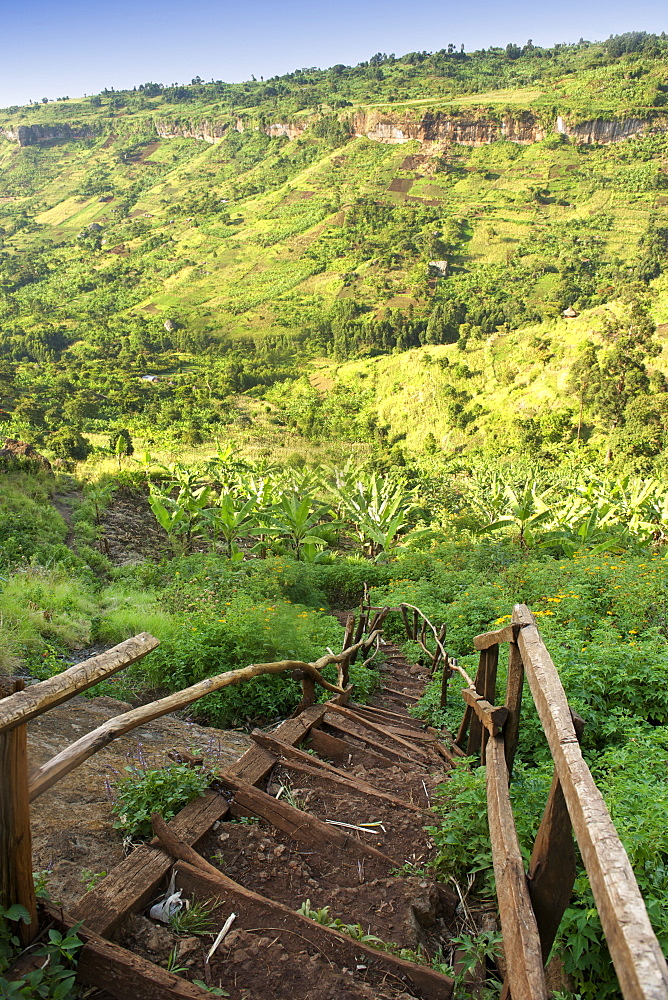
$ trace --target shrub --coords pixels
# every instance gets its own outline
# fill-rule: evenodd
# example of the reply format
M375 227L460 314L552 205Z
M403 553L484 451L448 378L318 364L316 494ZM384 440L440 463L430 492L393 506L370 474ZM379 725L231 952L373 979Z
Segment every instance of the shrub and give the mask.
M187 803L203 794L210 782L210 775L181 764L174 764L166 767L155 769L146 769L134 766L125 768L128 773L116 786L116 798L112 807L118 818L114 825L130 837L149 837L152 831L150 818L153 812L159 812L166 822L173 818Z

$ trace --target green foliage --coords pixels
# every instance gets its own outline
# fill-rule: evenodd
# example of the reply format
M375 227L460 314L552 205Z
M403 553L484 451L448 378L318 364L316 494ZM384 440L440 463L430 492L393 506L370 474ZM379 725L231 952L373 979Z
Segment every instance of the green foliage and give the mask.
M210 777L205 773L191 768L186 765L171 764L160 769L149 769L133 766L125 769L128 773L116 785L114 802L112 807L118 818L114 825L130 837L149 837L152 832L150 817L153 812L159 812L167 823L191 800L204 793L210 782Z
M41 967L26 974L19 981L9 981L1 975L9 966L19 950L20 941L9 924L21 921L30 923L29 914L21 905L15 904L6 909L0 909L0 989L5 1000L44 998L48 1000L69 1000L79 994L75 984L77 954L84 944L76 934L82 924L76 924L64 934L53 928L48 931L47 940L32 953L37 957L46 959Z

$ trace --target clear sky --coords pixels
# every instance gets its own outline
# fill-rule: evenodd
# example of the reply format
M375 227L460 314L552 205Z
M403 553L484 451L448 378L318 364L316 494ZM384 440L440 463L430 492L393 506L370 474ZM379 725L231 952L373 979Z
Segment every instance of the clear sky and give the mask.
M75 97L113 87L120 89L151 81L167 84L188 82L196 76L233 82L256 76L265 78L301 67L359 63L379 51L399 55L412 50L434 51L452 42L469 50L514 42L521 45L529 38L541 46L584 39L600 40L632 29L658 33L668 29L668 8L663 0L587 0L563 0L558 5L525 0L457 0L340 0L324 3L319 0L161 0L30 0L1 0L0 107L62 96Z

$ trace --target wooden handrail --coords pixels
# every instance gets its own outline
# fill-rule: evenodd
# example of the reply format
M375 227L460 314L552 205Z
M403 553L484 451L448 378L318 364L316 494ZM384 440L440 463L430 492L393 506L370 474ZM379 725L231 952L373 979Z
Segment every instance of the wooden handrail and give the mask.
M665 1000L668 995L668 966L650 924L645 905L626 853L601 795L582 756L566 696L557 671L527 606L518 603L513 610L512 623L520 626L518 642L532 695L546 735L578 844L580 848L612 959L625 1000Z
M15 693L0 702L0 731L5 731L27 722L41 714L91 687L97 683L140 659L159 645L159 640L147 633L140 633L105 652L81 662L54 676Z
M542 972L575 882L575 859L572 830L578 842L624 1000L665 1000L668 996L668 966L650 924L645 905L630 864L606 806L580 750L579 740L584 724L569 708L561 680L527 605L516 604L508 627L474 637L474 647L481 652L474 692L462 691L467 706L457 740L461 746L469 726L468 754L479 753L487 766L487 790L490 834L508 973L503 996L512 995L513 1000L537 1000L546 996ZM525 673L555 764L555 773L543 819L534 846L527 880L519 854L508 788L518 734L522 689ZM503 733L495 735L503 714L495 707L495 668L500 643L509 642L509 661Z

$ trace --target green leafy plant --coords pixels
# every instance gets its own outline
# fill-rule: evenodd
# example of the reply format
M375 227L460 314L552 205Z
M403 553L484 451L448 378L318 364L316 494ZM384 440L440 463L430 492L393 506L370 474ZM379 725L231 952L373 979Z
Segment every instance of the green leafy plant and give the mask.
M34 950L34 955L45 960L41 967L27 973L18 981L10 981L0 975L0 990L3 1000L33 1000L38 997L47 1000L72 1000L77 994L75 983L76 975L76 957L83 944L77 933L82 923L77 923L64 934L52 927L48 932L47 941ZM16 904L6 909L0 909L0 973L8 968L20 947L19 938L10 926L10 922L22 921L30 924L30 916L23 906Z
M175 764L157 769L146 769L134 766L126 768L127 774L116 786L115 792L116 796L112 807L118 818L113 825L130 836L147 837L151 835L151 814L158 811L166 822L175 816L189 801L204 793L210 782L209 775L186 765Z

